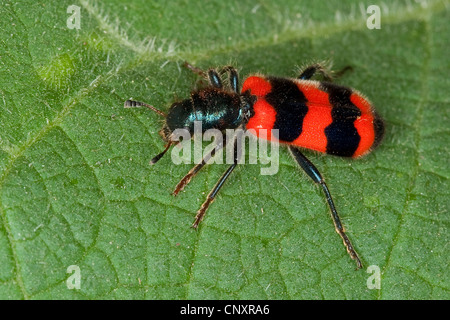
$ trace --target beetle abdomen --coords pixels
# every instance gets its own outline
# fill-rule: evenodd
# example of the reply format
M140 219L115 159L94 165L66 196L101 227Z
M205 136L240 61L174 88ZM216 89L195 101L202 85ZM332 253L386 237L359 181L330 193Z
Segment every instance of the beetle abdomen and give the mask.
M350 88L329 83L309 80L269 77L253 76L246 79L243 86L243 92L249 90L251 94L257 96L257 102L253 105L254 115L246 125L246 129L255 129L257 134L259 129L277 129L279 134L278 141L338 156L353 157L358 157L367 153L379 144L384 132L384 124L367 99L358 92ZM268 139L272 139L270 134L268 131Z

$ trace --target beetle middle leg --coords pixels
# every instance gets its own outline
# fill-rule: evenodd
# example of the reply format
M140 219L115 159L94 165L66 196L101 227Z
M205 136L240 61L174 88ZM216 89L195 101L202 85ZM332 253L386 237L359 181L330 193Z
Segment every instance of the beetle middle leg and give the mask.
M210 153L203 157L203 158L200 163L196 164L180 181L176 186L172 194L173 195L175 196L184 189L184 188L191 180L206 164L215 154L217 152L223 148L227 144L225 136L222 141L219 143L217 145Z
M233 163L224 173L210 192L207 197L207 198L198 211L193 224L192 227L196 229L201 221L202 221L206 212L210 205L215 199L219 191L225 182L237 165L241 156L240 151L242 150L238 150L238 144L236 138L233 140L234 158Z

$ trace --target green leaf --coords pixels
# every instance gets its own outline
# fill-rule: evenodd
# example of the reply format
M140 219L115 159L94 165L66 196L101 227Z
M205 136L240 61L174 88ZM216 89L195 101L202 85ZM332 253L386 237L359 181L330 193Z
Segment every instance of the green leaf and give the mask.
M161 1L103 2L83 1L2 1L0 13L0 299L98 299L102 298L164 299L449 299L449 176L448 163L449 149L448 46L450 42L448 1L298 1L223 1L171 2ZM386 121L386 137L379 148L363 159L353 160L307 153L326 179L346 229L366 267L376 266L380 269L381 289L372 289L367 284L372 275L364 269L357 271L335 232L323 194L295 164L285 149L280 152L280 171L274 176L262 176L259 165L243 165L236 169L209 210L198 231L189 228L199 207L227 165L213 165L205 167L177 198L169 194L191 165L174 165L168 156L152 167L148 161L165 146L158 134L162 124L160 116L145 109L123 109L123 102L129 98L144 101L165 111L175 99L187 97L199 78L181 65L185 59L201 68L232 64L239 68L241 79L254 72L295 77L298 65L332 59L336 70L351 64L354 70L337 80L366 94ZM373 3L381 8L381 29L367 29L367 7ZM80 6L80 29L69 29L70 5ZM73 280L69 266L77 266L81 272L80 289L69 289L67 283Z

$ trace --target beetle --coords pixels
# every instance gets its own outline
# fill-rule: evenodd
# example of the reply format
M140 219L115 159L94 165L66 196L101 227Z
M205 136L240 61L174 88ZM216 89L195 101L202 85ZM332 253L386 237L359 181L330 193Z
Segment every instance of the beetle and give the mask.
M345 232L329 190L320 172L299 148L305 148L336 156L358 158L371 152L382 140L384 133L384 122L367 98L354 89L332 83L330 73L320 64L314 64L308 67L296 78L275 77L256 74L248 77L240 90L238 74L235 68L230 66L204 71L186 62L184 66L209 81L207 86L193 91L189 98L172 104L167 114L152 106L142 102L127 100L124 105L127 108L144 106L165 117L165 122L160 133L166 144L164 150L153 158L150 163L155 164L171 147L179 142L172 133L177 129L185 129L194 134L194 121L201 121L203 133L209 129L217 129L221 131L240 128L258 133L260 129L278 130L278 136L267 135L266 139L275 140L286 145L295 161L315 183L321 186L328 204L336 231L342 239L347 251L352 259L356 261L357 269L362 268L362 263L354 247ZM212 189L198 211L192 227L196 229L224 183L238 164L240 154L235 140L233 140L234 160ZM176 196L218 151L229 143L222 141L184 176L177 185L172 194ZM228 72L229 88L225 87L222 82L222 76ZM316 74L321 74L325 81L310 80Z

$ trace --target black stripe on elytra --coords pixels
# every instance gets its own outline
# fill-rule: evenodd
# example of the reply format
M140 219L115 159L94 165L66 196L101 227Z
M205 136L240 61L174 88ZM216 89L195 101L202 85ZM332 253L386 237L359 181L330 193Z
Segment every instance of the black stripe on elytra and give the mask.
M325 91L329 94L329 100L332 106L331 115L332 119L332 123L325 128L324 132L327 138L327 142L326 153L339 156L351 157L355 152L359 145L361 138L354 125L354 121L361 115L360 109L351 102L350 97L352 90L346 87L340 86L330 83L322 82L318 88Z
M291 142L298 138L302 131L304 117L305 117L308 111L308 107L306 105L307 100L294 81L283 78L269 77L268 79L272 87L271 92L265 96L266 101L276 110L276 118L273 129L279 129L279 135L278 139L287 142Z

